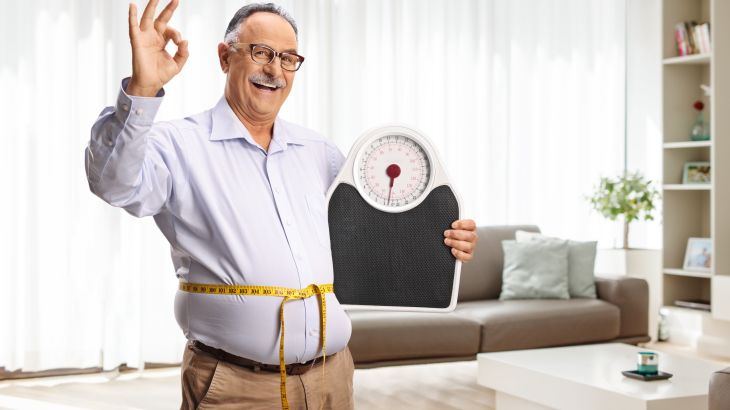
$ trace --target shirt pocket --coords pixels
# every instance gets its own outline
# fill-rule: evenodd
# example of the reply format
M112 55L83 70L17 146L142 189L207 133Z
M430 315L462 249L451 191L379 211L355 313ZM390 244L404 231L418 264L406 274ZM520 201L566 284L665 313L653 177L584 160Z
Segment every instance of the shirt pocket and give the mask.
M313 229L317 238L318 243L326 248L330 248L329 226L328 223L327 208L324 196L317 194L307 194L306 197L307 206L312 220Z

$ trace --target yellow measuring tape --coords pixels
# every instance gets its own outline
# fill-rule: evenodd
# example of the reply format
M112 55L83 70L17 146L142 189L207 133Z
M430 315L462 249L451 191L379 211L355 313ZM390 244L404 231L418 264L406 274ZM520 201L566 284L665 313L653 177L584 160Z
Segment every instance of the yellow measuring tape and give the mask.
M333 284L318 285L311 284L305 288L300 289L271 286L227 285L187 283L180 282L180 290L191 293L256 296L278 296L284 298L280 306L280 345L279 352L280 376L281 380L280 387L282 406L283 410L289 410L286 389L286 369L284 359L284 306L287 301L308 298L315 295L320 295L320 326L321 331L320 338L322 345L322 361L323 382L325 377L326 341L326 293L333 293Z

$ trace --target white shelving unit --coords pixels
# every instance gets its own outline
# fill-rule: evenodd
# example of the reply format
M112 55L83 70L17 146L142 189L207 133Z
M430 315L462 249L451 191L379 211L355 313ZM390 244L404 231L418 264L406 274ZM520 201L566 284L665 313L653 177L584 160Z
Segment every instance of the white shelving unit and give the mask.
M663 144L664 149L672 149L695 148L707 148L711 147L711 141L682 141L678 142L668 142Z
M666 191L711 191L711 185L697 184L665 184L662 188Z
M695 54L697 55L681 56L666 58L662 62L666 65L675 64L708 64L711 60L711 54Z
M673 306L675 300L703 299L711 302L712 313L702 320L730 321L730 0L662 0L662 64L663 200L663 305ZM685 21L710 22L712 49L710 54L678 56L674 33L675 25ZM683 262L689 237L709 237L713 243L711 272L684 271ZM711 184L682 184L682 174L685 162L709 161L711 165ZM693 104L698 98L705 103L705 121L710 123L711 141L690 141L689 135L696 116ZM709 85L713 91L707 98L700 88L700 84ZM723 342L730 346L730 339Z

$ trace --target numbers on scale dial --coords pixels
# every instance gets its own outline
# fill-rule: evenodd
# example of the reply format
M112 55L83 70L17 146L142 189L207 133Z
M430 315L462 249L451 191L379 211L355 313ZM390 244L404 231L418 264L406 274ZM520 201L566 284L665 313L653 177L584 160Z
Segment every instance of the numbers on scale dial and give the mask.
M359 182L364 192L375 202L387 206L404 206L418 199L425 192L430 176L430 166L428 158L422 146L409 138L401 135L393 135L381 137L373 141L365 148L359 164Z

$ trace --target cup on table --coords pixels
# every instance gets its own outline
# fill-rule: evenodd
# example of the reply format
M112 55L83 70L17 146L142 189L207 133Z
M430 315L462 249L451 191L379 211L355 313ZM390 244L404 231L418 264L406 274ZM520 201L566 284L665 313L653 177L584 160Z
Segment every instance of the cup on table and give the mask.
M639 352L637 356L637 373L644 375L654 375L658 374L658 354L654 352Z

